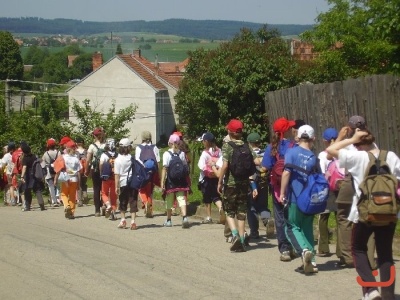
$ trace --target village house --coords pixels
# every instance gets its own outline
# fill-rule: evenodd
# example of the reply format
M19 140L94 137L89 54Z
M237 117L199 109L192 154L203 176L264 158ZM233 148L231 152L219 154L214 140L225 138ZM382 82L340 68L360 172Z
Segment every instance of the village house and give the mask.
M93 55L93 72L81 80L67 91L70 109L70 121L75 121L71 110L73 99L81 103L86 99L90 99L90 105L98 111L106 112L114 100L117 112L131 104L136 104L138 108L135 114L135 119L126 126L130 131L129 138L135 143L141 143L141 132L145 130L150 131L153 137L153 142L157 142L161 139L170 135L176 128L178 117L175 111L175 98L187 61L178 63L174 66L168 65L166 74L161 67L162 63L153 63L141 56L140 50L136 50L133 54L116 55L103 65L101 52Z

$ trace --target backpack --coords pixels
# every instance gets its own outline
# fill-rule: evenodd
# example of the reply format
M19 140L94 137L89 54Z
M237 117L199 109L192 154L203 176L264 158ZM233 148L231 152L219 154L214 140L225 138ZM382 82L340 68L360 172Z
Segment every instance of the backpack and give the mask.
M105 152L103 148L99 148L96 144L92 144L96 147L97 151L94 154L93 159L91 164L91 168L93 172L99 173L100 169L100 159L101 155Z
M14 165L13 169L12 174L21 174L22 172L22 163L23 153L21 148L20 148L13 152L12 157L12 161Z
M330 191L338 191L343 180L344 180L345 174L345 169L339 167L339 163L338 159L333 158L333 160L329 163L325 172L325 177L329 183L329 187Z
M127 180L127 186L131 189L138 190L143 187L150 181L151 177L151 176L146 170L143 164L137 160L133 157L131 159L131 165L128 171Z
M87 167L87 161L86 159L87 155L87 151L85 150L81 153L77 151L78 158L81 164L80 174L82 175L86 173L85 172Z
M45 165L42 164L42 159L40 158L36 158L33 163L31 168L30 171L31 178L33 178L38 181L43 181L45 178L47 174L47 170Z
M316 171L316 167L314 167L312 171L308 171L296 165L291 164L287 164L284 168L291 168L304 173L308 176L305 182L302 190L296 198L296 203L298 208L305 214L313 215L318 214L324 212L326 208L329 195L329 186L328 182L325 177L322 173ZM317 166L319 163L317 160Z
M101 176L102 180L104 180L113 179L114 173L114 166L115 158L117 157L117 153L113 154L109 153L110 152L106 152L104 153L108 156L108 160L103 163L102 167Z
M256 172L256 167L254 161L253 154L247 142L242 145L238 145L232 141L227 143L233 148L232 158L229 164L229 168L230 172L236 180L243 180L247 179L251 176Z
M281 187L281 181L283 170L284 172L285 160L284 155L280 156L279 151L276 155L276 161L270 172L270 181L271 185L277 188ZM289 144L287 149L292 148L294 147L295 143L296 142L292 141Z
M54 169L54 165L53 164L56 159L57 159L58 155L58 151L57 150L55 158L53 158L50 156L48 151L46 151L46 152L50 159L50 162L48 166L47 166L49 170L49 174L53 175L57 174L56 173Z
M208 154L210 157L210 158L206 160L206 163L204 171L203 169L204 176L208 177L209 178L215 178L217 177L209 163L210 160L215 164L218 160L220 156L221 152L219 148L216 148L216 150L212 155L208 150L204 150L204 152Z
M188 168L186 164L181 160L180 155L181 151L177 152L179 153L174 153L170 151L167 152L171 155L171 158L168 166L167 177L170 182L174 184L180 184L185 181L188 174Z
M154 150L155 145L138 145L138 146L141 150L139 158L143 163L146 169L146 171L152 173L152 174L158 170L158 165Z
M369 223L373 225L387 225L392 222L396 223L400 204L396 194L398 182L396 177L392 174L389 166L386 161L388 151L381 150L377 159L370 151L368 154L370 160L366 170L364 180L360 183L359 188L361 192L361 195L357 205L359 216L359 221L365 223Z

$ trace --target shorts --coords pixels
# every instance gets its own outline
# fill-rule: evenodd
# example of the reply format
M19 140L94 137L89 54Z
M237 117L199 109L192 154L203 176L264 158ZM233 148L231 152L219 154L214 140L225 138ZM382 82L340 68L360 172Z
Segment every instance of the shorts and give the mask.
M223 199L225 212L229 217L234 218L239 214L245 214L246 216L247 210L247 202L248 200L249 182L247 181L237 183L233 186L226 186L224 192Z
M135 190L131 189L127 186L124 186L120 188L119 201L119 208L120 210L126 212L127 210L128 204L129 202L130 209L130 213L133 213L138 212L138 190Z
M208 204L214 203L221 200L220 194L219 194L217 189L218 185L218 178L211 178L205 177L201 185L201 190L203 197L203 203Z

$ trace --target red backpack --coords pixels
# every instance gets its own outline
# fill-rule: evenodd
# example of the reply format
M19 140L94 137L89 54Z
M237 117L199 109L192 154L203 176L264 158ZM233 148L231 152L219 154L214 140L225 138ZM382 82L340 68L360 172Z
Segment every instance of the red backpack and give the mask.
M203 172L206 177L211 178L215 178L217 177L209 163L210 159L213 163L216 163L218 160L220 156L220 149L216 147L216 151L212 154L207 150L203 150L210 156L210 158L206 160L206 164L204 169Z
M281 180L284 169L285 161L284 155L280 157L279 151L278 149L278 153L276 155L276 162L274 165L271 170L270 181L271 185L275 187L280 187L281 183ZM295 143L296 142L292 141L289 144L287 149L292 148L294 147Z
M14 165L13 169L12 174L21 174L22 172L22 158L23 152L21 148L18 148L17 150L12 153L12 162Z

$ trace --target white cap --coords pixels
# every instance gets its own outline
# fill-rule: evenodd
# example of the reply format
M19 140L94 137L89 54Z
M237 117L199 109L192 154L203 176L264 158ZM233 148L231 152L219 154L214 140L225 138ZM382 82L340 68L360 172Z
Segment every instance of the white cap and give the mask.
M119 145L125 147L127 147L131 145L132 143L128 138L124 138L120 140Z
M314 134L314 129L309 125L302 125L298 130L297 137L300 138L309 139L313 139L315 135Z

